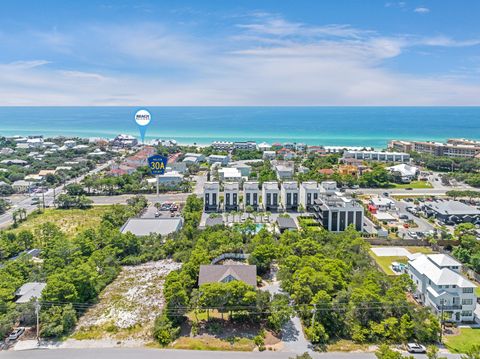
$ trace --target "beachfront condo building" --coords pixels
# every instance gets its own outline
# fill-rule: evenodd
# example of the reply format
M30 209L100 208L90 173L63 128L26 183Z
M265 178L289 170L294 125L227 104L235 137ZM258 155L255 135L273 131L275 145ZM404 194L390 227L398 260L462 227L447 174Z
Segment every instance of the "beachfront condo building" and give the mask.
M343 152L343 158L347 159L348 158L353 158L359 160L371 161L388 162L407 162L410 160L410 156L408 153L400 152L389 152L375 151L357 150L351 151L353 150L348 150Z
M393 140L389 142L388 147L390 149L407 152L415 152L429 154L435 156L470 158L475 157L480 158L480 142L471 140L461 139L449 139L446 143L426 141L415 141Z

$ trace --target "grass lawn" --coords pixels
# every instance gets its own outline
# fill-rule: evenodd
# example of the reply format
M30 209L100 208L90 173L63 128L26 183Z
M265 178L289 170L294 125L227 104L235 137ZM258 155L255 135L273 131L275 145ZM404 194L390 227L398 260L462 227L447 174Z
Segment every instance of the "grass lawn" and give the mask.
M169 346L169 348L179 349L196 350L230 351L252 351L255 347L253 340L246 338L233 338L229 341L220 339L214 337L207 336L203 337L197 337L193 338L189 337L181 337Z
M17 228L12 230L15 232L25 229L33 231L38 227L45 223L50 222L55 224L60 227L61 230L68 235L73 235L84 229L99 227L103 214L109 210L110 206L98 206L87 209L70 209L66 210L62 209L45 209L43 213L33 213L28 216L26 221L21 223Z
M413 181L410 183L406 184L402 184L392 183L393 187L396 188L406 188L421 189L432 188L432 185L427 181Z
M460 334L458 335L445 336L444 339L446 346L450 351L458 353L464 353L468 350L474 345L480 345L480 328L475 329L469 328L460 328Z
M370 254L386 274L391 275L395 275L390 266L392 262L397 262L407 264L408 258L404 256L376 256L373 251L369 251ZM434 253L430 247L415 246L402 247L406 249L411 253L420 253L427 254Z

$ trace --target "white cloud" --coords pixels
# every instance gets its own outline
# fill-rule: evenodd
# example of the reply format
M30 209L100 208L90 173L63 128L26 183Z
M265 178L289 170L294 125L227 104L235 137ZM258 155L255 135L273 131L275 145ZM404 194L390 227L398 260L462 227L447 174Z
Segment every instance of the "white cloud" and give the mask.
M474 46L480 43L476 40L455 40L448 37L382 36L374 31L359 29L346 25L309 26L303 23L291 23L282 18L264 13L253 18L251 23L238 24L232 37L210 40L200 39L191 34L174 31L159 24L148 24L134 29L125 25L85 26L82 31L87 34L83 37L72 33L64 35L74 52L70 54L76 61L85 60L82 69L42 60L20 61L0 65L0 105L480 105L480 84L462 82L463 78L440 76L415 76L388 70L384 65L385 61L399 56L406 49L416 46L438 46L447 47ZM53 47L59 44L46 41Z
M430 9L425 7L418 7L414 9L414 12L417 13L422 14L426 14L430 12Z

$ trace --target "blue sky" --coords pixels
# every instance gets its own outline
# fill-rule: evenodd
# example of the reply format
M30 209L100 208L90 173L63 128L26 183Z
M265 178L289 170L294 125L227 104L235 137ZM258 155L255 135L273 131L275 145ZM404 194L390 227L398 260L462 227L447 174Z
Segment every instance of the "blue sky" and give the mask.
M0 3L0 105L385 105L480 105L480 27L478 21L480 2L460 0L387 1L365 0L307 1L303 0L287 1L227 1L223 0L167 1L94 1L4 1Z

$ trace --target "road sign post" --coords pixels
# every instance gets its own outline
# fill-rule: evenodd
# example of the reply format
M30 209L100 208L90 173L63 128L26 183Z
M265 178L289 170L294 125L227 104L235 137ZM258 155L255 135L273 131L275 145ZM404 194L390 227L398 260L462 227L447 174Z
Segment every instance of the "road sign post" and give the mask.
M156 154L152 156L148 157L148 163L150 170L153 175L156 175L156 186L157 198L159 195L159 176L164 174L167 165L168 159L167 157Z

